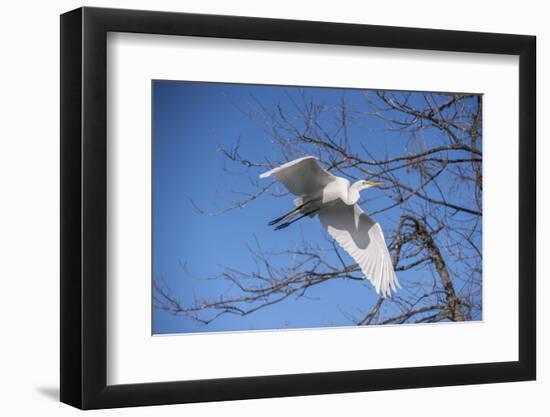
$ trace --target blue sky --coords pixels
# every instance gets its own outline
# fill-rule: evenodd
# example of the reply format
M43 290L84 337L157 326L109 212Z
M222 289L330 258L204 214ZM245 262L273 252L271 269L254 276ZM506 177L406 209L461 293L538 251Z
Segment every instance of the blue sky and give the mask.
M265 195L244 207L219 216L208 216L198 213L191 200L207 211L221 210L237 197L230 190L249 190L249 176L224 171L224 157L219 151L220 146L229 147L240 139L242 154L252 159L280 160L279 148L270 142L269 134L249 120L241 110L253 108L256 99L268 108L278 105L291 106L291 98L299 96L300 88L286 87L187 82L153 81L153 276L163 281L183 304L192 304L195 297L214 298L235 292L227 282L214 279L227 267L248 271L256 269L247 247L261 243L262 249L276 252L291 248L304 240L329 244L317 218L305 219L284 230L274 232L267 222L292 208L292 197L275 198ZM356 282L339 280L310 288L307 298L291 298L247 316L223 316L205 326L185 317L172 315L159 309L153 309L153 334L168 333L249 330L351 325L350 315L367 310L378 298L368 282L363 285ZM378 122L371 121L350 128L351 147L358 149L363 144L377 158L402 152L407 138L379 130ZM329 106L337 106L343 96L350 106L360 107L364 99L361 90L306 88L305 92L308 97ZM369 189L364 196L370 212L391 202L379 189ZM399 213L389 212L375 217L384 229ZM398 276L402 282L426 271L409 271ZM254 178L263 171L259 169L249 172ZM351 263L351 259L344 254L346 261ZM370 130L376 133L364 135Z

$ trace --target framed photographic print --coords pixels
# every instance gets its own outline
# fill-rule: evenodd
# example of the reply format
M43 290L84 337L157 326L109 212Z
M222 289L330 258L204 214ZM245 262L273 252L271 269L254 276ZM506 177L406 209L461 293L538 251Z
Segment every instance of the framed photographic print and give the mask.
M536 376L535 327L535 38L530 36L129 10L82 8L61 15L61 401L85 409L531 380Z

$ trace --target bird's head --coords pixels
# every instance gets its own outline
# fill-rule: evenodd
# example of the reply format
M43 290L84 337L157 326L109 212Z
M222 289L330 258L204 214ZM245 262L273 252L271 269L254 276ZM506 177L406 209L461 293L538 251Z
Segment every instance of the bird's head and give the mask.
M377 186L383 185L383 183L374 181L360 180L358 185L359 191L362 190L372 187Z
M355 204L360 198L360 192L365 189L373 187L383 185L383 182L378 182L363 180L359 180L352 184L348 191L348 200L347 204Z

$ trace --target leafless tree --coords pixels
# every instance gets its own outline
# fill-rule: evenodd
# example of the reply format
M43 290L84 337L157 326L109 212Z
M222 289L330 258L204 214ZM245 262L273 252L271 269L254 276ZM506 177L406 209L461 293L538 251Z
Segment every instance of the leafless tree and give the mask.
M303 155L316 155L327 170L352 180L364 178L382 181L387 204L369 213L372 217L386 212L391 222L383 224L397 276L408 270L407 279L400 279L403 288L390 298L380 298L372 305L359 306L362 313L349 315L350 323L362 325L474 320L481 318L482 264L481 234L482 214L482 96L471 94L424 93L384 91L362 91L360 105L350 104L343 93L339 105L328 105L309 98L307 90L286 92L286 103L268 107L254 97L246 109L238 108L250 121L261 128L277 151L278 160L254 160L242 154L239 139L229 147L219 147L228 169L249 177L248 189L235 190L235 199L218 212L207 212L199 202L192 202L203 215L217 216L242 208L254 200L268 196L281 198L287 195L274 182L265 184L258 181L258 173ZM192 304L183 304L161 280L154 280L154 303L157 308L207 324L223 315L248 315L289 298L305 297L310 288L335 280L353 280L362 286L364 279L357 265L348 263L335 243L327 238L327 242L303 242L299 247L276 253L265 250L260 241L249 251L256 263L254 272L226 268L217 279L229 281L237 290L234 296L211 299L196 298ZM370 154L368 143L373 136L403 139L406 145L398 154L391 146L384 156Z

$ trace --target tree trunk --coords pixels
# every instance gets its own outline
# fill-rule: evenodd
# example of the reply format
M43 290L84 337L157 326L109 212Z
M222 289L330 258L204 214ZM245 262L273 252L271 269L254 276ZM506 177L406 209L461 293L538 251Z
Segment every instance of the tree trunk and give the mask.
M453 321L464 321L465 317L460 307L460 301L456 293L443 257L438 247L435 243L425 224L415 218L416 228L416 232L428 250L435 266L443 286L446 296L448 307L449 318Z

